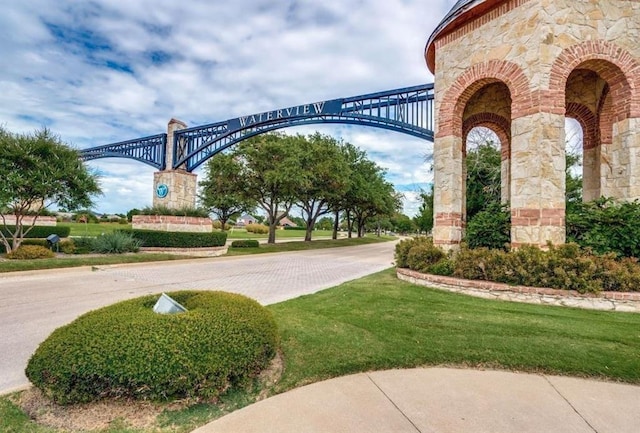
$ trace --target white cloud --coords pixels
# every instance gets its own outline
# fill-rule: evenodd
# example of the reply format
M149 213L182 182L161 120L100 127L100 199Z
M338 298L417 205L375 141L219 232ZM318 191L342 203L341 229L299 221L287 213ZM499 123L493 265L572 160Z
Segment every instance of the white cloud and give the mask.
M421 1L417 0L330 0L319 2L248 0L229 2L150 0L99 0L88 2L32 0L6 3L0 16L0 48L5 66L0 70L0 123L12 131L26 132L46 125L66 141L83 148L164 132L168 119L175 117L195 126L262 111L407 86L433 81L424 63L423 52L428 36L456 0ZM336 125L299 129L308 133L318 130L359 146L388 171L388 179L400 185L420 185L431 180L423 157L430 152L431 144L405 135L374 129ZM153 169L128 159L91 161L91 165L103 171L103 195L98 208L108 212L126 212L129 208L145 206L151 202Z

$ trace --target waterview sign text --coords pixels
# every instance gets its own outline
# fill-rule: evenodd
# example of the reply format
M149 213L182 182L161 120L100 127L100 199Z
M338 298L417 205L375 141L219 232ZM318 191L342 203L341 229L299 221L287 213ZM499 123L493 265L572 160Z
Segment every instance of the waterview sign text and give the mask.
M229 130L236 130L273 122L277 122L285 119L313 117L324 114L339 114L342 106L342 100L332 100L307 104L260 113L229 120L228 125Z

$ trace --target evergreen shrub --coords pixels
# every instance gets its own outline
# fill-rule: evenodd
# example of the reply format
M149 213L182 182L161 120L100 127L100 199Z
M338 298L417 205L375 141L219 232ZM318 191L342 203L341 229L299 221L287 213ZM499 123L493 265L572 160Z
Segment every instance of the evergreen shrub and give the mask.
M204 233L182 232L172 232L132 229L119 231L131 234L134 238L140 240L143 247L191 248L224 246L226 242L227 236L227 232L212 232Z
M234 248L258 248L260 243L256 240L236 240L231 243L231 247Z
M70 227L56 226L34 226L29 232L24 235L24 238L45 238L52 234L56 234L61 238L65 238L69 236L71 229ZM0 223L0 229L6 236L11 237L15 230L15 225L9 225L5 226ZM24 230L26 231L28 227L24 225Z
M508 249L510 242L510 229L511 225L510 218L510 212L507 206L497 203L493 203L488 205L485 209L477 213L468 221L465 233L465 241L470 248Z
M185 291L168 294L186 308L187 312L175 314L157 314L151 310L159 296L151 295L122 302L87 313L67 325L57 329L41 344L28 362L26 374L32 383L60 405L94 401L106 398L123 398L161 400L189 398L207 401L213 401L229 387L244 385L268 365L278 349L279 339L275 321L270 311L253 300L241 295L222 292Z

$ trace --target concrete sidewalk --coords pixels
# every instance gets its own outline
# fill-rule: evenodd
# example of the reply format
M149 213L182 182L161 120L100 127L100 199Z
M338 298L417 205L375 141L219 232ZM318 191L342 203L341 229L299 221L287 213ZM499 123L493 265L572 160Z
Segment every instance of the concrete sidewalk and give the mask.
M364 373L330 380L302 387L246 407L198 429L193 433L234 433L271 432L312 433L316 432L409 433L479 432L494 433L640 433L640 387L572 378L503 372L440 368L425 368Z

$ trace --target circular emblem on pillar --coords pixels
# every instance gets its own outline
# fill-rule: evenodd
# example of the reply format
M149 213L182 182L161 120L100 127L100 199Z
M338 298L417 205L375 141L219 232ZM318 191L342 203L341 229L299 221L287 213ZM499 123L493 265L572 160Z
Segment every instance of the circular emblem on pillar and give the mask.
M156 188L156 194L158 198L164 198L168 195L169 189L167 185L165 184L158 184Z

